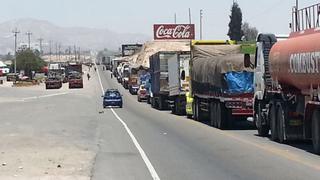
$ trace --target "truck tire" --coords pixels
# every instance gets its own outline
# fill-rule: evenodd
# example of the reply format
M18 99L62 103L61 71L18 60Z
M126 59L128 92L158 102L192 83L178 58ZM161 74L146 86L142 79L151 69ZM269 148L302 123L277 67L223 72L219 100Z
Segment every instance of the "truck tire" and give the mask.
M215 119L216 113L216 107L214 102L211 102L210 105L210 112L209 110L210 118L210 124L212 127L216 127L216 117Z
M203 121L203 112L201 110L200 104L199 100L196 100L195 107L195 120L197 121L201 121L199 122Z
M150 97L150 103L152 108L155 108L155 101L153 97Z
M276 116L276 105L274 104L272 104L271 107L269 114L270 122L271 136L271 140L276 141L277 141L278 137L277 119Z
M164 106L162 97L160 96L159 95L158 102L158 109L160 110L164 110Z
M181 106L181 102L179 98L176 98L175 101L173 110L174 108L175 110L175 114L177 115L181 115L179 116L183 115L183 110Z
M312 139L314 151L314 153L319 154L320 154L320 121L319 123L320 119L320 112L319 110L315 110L313 113L312 120Z
M281 103L277 103L277 117L278 129L277 133L278 131L278 139L280 143L284 143L285 141L285 135L286 137L285 130L285 112Z
M217 128L220 129L225 129L226 127L226 120L222 117L224 114L224 108L222 107L222 103L218 102L216 105L216 114Z
M255 110L254 119L255 117L255 125L258 131L258 135L262 137L266 137L269 133L269 127L266 125L262 125L262 121L261 104L259 101L258 104Z
M194 120L197 121L197 115L196 112L197 114L196 106L197 108L196 103L196 99L194 99L194 101L192 103L193 117Z

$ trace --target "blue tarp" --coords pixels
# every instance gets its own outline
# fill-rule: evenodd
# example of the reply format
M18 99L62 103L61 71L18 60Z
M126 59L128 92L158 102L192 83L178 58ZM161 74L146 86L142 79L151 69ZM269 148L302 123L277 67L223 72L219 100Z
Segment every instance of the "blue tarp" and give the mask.
M227 83L228 89L227 88L227 93L251 93L254 91L253 80L253 72L248 72L244 71L242 72L229 72L225 74L225 79Z

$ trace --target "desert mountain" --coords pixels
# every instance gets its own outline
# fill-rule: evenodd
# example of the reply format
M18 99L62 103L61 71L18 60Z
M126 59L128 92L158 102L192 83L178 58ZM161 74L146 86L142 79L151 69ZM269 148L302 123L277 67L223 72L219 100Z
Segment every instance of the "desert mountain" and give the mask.
M18 43L27 43L27 37L26 32L32 32L31 41L33 43L38 43L38 40L40 37L44 39L44 50L48 50L49 44L50 39L53 43L52 47L54 50L54 43L58 42L62 44L63 48L74 45L79 46L84 49L93 49L97 50L101 49L106 48L113 50L118 50L121 44L126 43L143 43L151 38L142 34L123 34L111 31L107 29L88 28L82 27L61 27L44 20L28 19L18 19L0 23L0 54L5 54L11 51L12 52L14 48L14 40L12 30L17 27L20 32L18 36Z

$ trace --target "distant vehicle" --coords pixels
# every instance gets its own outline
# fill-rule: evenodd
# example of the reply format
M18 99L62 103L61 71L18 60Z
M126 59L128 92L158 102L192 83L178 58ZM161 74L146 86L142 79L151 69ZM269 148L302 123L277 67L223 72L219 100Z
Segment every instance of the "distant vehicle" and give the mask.
M105 108L109 106L117 106L121 108L122 108L123 104L122 96L118 90L116 89L108 89L102 97L103 97L103 107Z
M70 63L67 67L67 71L69 84L69 89L79 88L83 88L83 80L82 73L83 75L82 68L82 64L74 64Z
M146 88L145 89L145 85L140 85L139 89L137 93L137 98L138 102L141 102L143 100L148 100L149 96L149 94Z
M46 90L47 89L61 89L64 76L63 78L63 71L61 65L62 64L56 63L51 63L53 64L49 64L48 73L45 83Z

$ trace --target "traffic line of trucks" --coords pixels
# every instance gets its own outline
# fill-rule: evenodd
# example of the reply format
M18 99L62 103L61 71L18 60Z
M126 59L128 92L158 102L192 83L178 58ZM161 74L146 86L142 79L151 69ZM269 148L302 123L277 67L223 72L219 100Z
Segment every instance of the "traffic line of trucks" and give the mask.
M138 93L138 101L145 99L154 108L161 110L171 110L173 114L185 115L198 121L208 120L212 126L221 129L233 127L234 122L252 117L260 136L270 136L272 140L283 143L289 140L311 140L316 154L320 154L320 33L318 24L320 17L309 13L317 13L320 3L307 8L293 11L293 15L292 30L291 36L282 36L271 34L259 34L255 43L238 43L231 41L190 41L190 51L160 51L150 56L149 61L150 67L133 66L128 62L117 59L112 60L110 69L118 80L125 88L129 88L132 94ZM299 16L307 13L311 16ZM306 17L315 17L310 19Z

